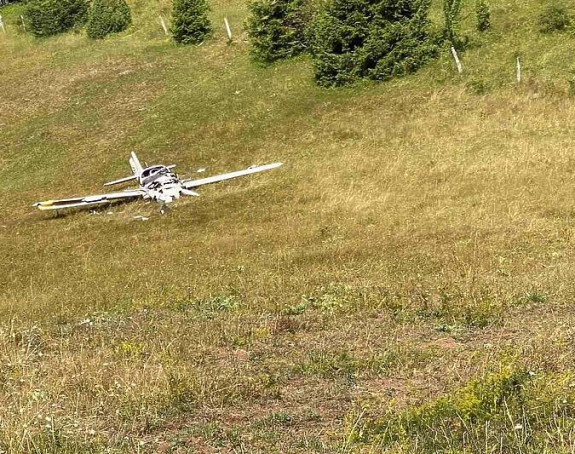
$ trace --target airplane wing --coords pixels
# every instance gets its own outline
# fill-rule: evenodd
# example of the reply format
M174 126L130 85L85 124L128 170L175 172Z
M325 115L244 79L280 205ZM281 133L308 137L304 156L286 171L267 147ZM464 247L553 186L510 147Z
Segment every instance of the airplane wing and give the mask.
M128 190L120 192L74 198L44 201L35 203L33 206L37 207L41 210L51 210L80 207L84 207L108 203L125 199L131 199L141 197L146 193L142 190L138 189L139 190Z
M252 167L247 169L224 174L214 176L206 178L195 180L186 180L182 181L182 186L187 189L189 189L226 180L259 172L270 170L281 166L283 163L275 163L256 167Z

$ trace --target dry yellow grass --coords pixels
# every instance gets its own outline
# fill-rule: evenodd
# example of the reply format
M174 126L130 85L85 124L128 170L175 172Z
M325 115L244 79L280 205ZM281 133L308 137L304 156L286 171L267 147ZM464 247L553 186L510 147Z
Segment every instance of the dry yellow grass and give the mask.
M239 30L246 6L241 2L215 2L213 18L221 27L215 39L198 48L179 48L166 41L155 19L168 3L135 1L134 27L118 37L95 43L75 34L38 42L20 34L0 35L0 252L0 449L9 452L332 452L414 452L408 441L379 439L377 419L412 409L507 367L569 382L573 374L572 354L574 281L573 130L575 110L568 83L570 45L565 35L540 37L532 30L537 8L518 2L492 2L494 30L464 55L465 76L457 77L447 54L415 76L385 84L326 91L315 87L307 58L263 68L251 63ZM180 201L167 217L159 215L157 206L143 203L116 206L93 214L80 212L57 218L31 210L32 201L101 191L101 183L127 174L127 155L133 148L147 162L177 163L183 176L202 166L212 173L278 160L286 163L280 170L208 188L200 199ZM568 422L552 431L559 415L536 415L556 437L539 428L507 444L503 452L570 452L573 441ZM513 85L513 54L518 51L524 56L525 84ZM226 45L221 18L229 16L238 39ZM558 385L549 399L572 403L570 393ZM10 32L19 10L5 9ZM478 80L487 85L487 94L475 94ZM469 444L467 452L491 452L478 445ZM498 444L497 433L484 442L490 449ZM133 219L140 213L152 217L147 223Z

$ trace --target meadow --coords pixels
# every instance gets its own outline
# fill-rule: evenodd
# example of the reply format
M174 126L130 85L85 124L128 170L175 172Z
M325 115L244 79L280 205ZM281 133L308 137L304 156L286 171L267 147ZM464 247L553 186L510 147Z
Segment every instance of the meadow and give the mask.
M572 60L574 33L540 34L535 20L547 1L492 0L492 29L484 34L474 30L473 4L465 4L463 32L470 37L470 48L462 54L463 74L459 75L447 50L415 76L330 90L315 86L308 56L265 67L252 62L242 25L248 11L243 0L211 0L214 37L200 46L176 46L164 35L157 16L169 17L169 0L131 0L134 23L125 33L100 41L89 41L81 32L35 40L19 25L20 5L0 8L7 30L0 38L0 453L161 452L297 453L575 453L574 270L575 65ZM35 201L102 192L102 183L129 174L128 155L133 150L147 163L177 164L180 176L194 176L197 169L206 167L208 175L281 160L283 168L201 189L201 198L182 199L163 217L155 204L140 202L54 216L31 208ZM515 60L519 54L524 72L521 84L515 80ZM235 38L228 44L222 18L229 18ZM433 18L439 28L441 4L434 2ZM575 2L564 2L574 12Z

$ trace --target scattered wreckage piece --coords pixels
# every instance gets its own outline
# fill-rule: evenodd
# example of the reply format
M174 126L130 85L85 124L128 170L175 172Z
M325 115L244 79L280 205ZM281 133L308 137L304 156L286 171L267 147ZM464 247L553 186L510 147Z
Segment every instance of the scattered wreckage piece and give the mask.
M106 183L103 186L108 186L120 184L135 180L139 184L139 188L104 194L36 202L33 206L41 210L56 210L74 208L91 207L119 201L130 201L140 199L157 201L162 204L161 212L165 213L168 204L183 196L199 196L198 192L191 190L202 186L281 167L282 163L276 163L259 166L253 166L247 169L195 180L188 179L182 180L172 170L176 165L156 165L144 168L140 163L135 153L132 152L129 161L133 175Z

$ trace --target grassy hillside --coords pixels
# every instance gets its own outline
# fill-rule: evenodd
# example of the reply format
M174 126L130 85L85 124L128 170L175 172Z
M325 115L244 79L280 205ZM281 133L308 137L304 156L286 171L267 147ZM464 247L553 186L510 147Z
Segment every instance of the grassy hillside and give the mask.
M572 452L575 405L573 347L575 157L573 33L541 35L535 21L546 2L492 0L492 30L485 35L474 32L473 4L466 5L464 27L472 42L462 59L464 75L458 75L447 52L418 74L388 83L327 90L314 86L311 64L306 57L264 68L251 62L241 26L246 13L244 1L211 1L216 38L198 47L176 47L164 35L157 15L170 16L168 0L133 0L133 27L119 35L96 43L74 33L43 40L32 39L19 28L19 6L2 7L8 33L0 36L0 435L1 452L185 452L525 452ZM57 217L34 211L30 205L39 200L101 192L103 182L128 175L127 156L132 149L147 163L177 163L181 176L191 176L202 166L211 174L278 160L286 164L279 170L202 189L203 198L180 200L168 215L160 217L158 206L141 202ZM229 18L236 39L229 45L225 39L223 16ZM521 55L523 83L515 84L515 57ZM434 18L440 27L440 4L434 4ZM564 2L575 13L575 1Z

